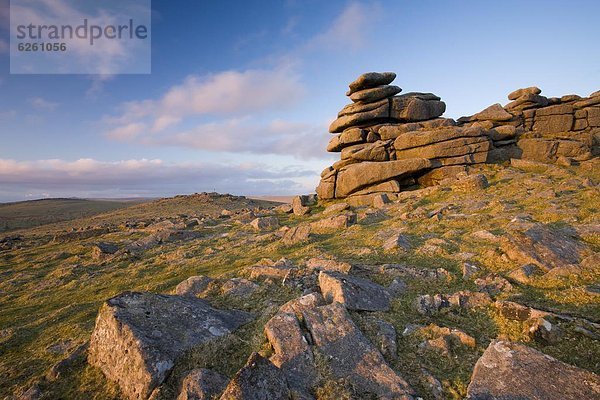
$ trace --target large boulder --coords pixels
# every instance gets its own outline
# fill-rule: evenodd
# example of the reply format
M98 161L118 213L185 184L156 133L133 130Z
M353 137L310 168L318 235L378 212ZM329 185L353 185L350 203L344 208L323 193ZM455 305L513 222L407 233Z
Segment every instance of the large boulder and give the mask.
M486 131L480 128L476 127L465 128L461 127L441 127L441 128L430 130L422 130L414 132L406 132L398 134L394 142L394 148L397 150L402 150L425 146L437 143L446 142L451 140L464 138L483 137L486 135Z
M459 138L429 145L396 151L396 158L400 160L406 159L421 158L433 159L458 157L476 153L487 152L491 147L491 143L488 138L484 136L476 137Z
M303 314L306 325L319 352L326 356L329 361L330 370L334 377L341 379L347 379L359 392L373 394L378 398L383 399L414 400L414 392L405 380L389 367L382 355L366 338L353 322L344 306L338 303L307 310Z
M329 128L329 132L334 133L338 133L343 131L347 128L368 125L380 121L384 121L389 119L390 113L389 101L385 100L381 105L376 108L370 110L358 112L351 114L342 116L333 121Z
M337 272L329 271L321 271L319 275L319 285L324 298L329 302L336 302L344 304L350 310L373 311L387 311L390 306L390 296L383 287L369 280Z
M345 94L350 97L353 93L364 89L371 88L382 85L386 85L392 82L396 78L396 74L393 72L370 72L361 74L358 78L349 84L349 91Z
M230 333L237 328L251 319L251 315L241 311L226 311L213 308L206 301L195 298L134 292L126 292L106 301L101 308L96 321L96 325L91 337L88 360L91 365L99 367L108 379L117 383L126 397L130 399L147 399L154 388L161 384L180 356L192 347Z
M467 398L473 400L494 400L517 399L540 400L563 400L596 399L600 398L600 377L593 373L564 363L529 347L520 344L502 341L492 341L480 359L476 363L467 393Z
M431 161L423 158L412 159L382 162L364 162L350 165L343 168L338 172L336 187L336 197L339 198L345 197L363 188L395 178L402 178L431 168L433 165Z
M355 92L349 96L353 102L368 103L376 102L383 99L393 96L401 92L401 88L397 86L384 85L376 87L362 90Z
M408 93L400 96L393 97L390 109L390 118L402 121L423 121L439 117L445 112L446 106L444 102L440 101L440 98L430 93Z

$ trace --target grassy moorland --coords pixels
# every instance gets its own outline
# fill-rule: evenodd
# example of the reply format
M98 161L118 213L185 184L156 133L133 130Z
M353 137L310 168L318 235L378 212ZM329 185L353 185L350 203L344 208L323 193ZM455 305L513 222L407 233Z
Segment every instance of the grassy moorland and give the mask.
M410 193L380 209L357 208L358 223L344 230L317 234L306 244L284 245L275 232L257 233L250 225L244 208L271 207L273 202L214 196L181 196L117 210L102 215L20 231L24 240L0 253L0 397L22 392L35 383L43 389L44 398L119 399L119 388L107 381L99 370L86 364L84 356L77 359L55 380L42 379L49 369L90 337L101 302L127 289L169 294L180 281L197 274L217 278L215 288L205 296L216 306L242 309L258 315L254 321L228 337L194 349L177 365L164 387L163 394L173 394L185 369L207 366L231 377L253 351L270 354L262 326L281 304L301 294L298 290L271 281L257 281L261 287L248 297L222 296L218 284L236 276L250 277L244 269L265 258L276 260L284 256L300 267L309 257L331 257L357 265L374 266L396 262L421 270L446 269L449 279L425 280L417 276L402 277L408 290L392 302L391 311L371 313L352 312L352 317L368 337L374 335L370 321L375 317L392 323L398 333L398 358L387 362L425 398L430 398L421 373L424 368L442 383L445 398L464 398L473 366L491 340L498 337L523 342L561 360L600 374L600 340L582 334L577 321L600 322L600 294L591 289L600 281L600 266L593 261L600 249L600 191L594 183L600 182L599 168L534 167L526 169L490 165L478 167L490 183L486 189L463 190L449 184ZM472 278L463 279L463 266L466 261L478 267L477 277L492 274L509 279L513 288L494 294L495 300L508 300L569 316L573 321L559 321L564 338L552 344L535 341L528 333L527 321L508 320L492 305L476 309L449 309L430 315L420 314L414 306L417 296L478 289ZM500 242L489 238L511 238L513 226L520 223L541 226L553 233L568 231L581 248L582 258L592 260L561 276L535 275L526 284L512 280L509 274L521 265L507 256ZM166 219L195 234L193 239L163 243L135 252L121 251L99 258L92 248L99 242L114 243L122 249L152 234L152 225ZM475 347L457 346L449 355L419 346L424 340L436 337L435 328L425 328L412 335L400 334L410 325L455 327L476 339ZM325 204L314 207L309 215L301 216L271 211L255 211L277 216L280 226L292 227L322 219ZM323 382L318 394L321 399L350 398L349 389L341 382ZM92 237L59 239L66 230L97 226L111 228ZM382 244L392 233L403 232L410 244L403 249L384 251ZM391 283L392 277L374 267L368 278L385 285ZM230 216L219 217L222 209L238 210Z
M53 223L83 218L131 206L137 204L149 201L148 199L116 200L60 199L42 199L37 200L9 203L0 204L0 232L4 232L21 229L25 229Z

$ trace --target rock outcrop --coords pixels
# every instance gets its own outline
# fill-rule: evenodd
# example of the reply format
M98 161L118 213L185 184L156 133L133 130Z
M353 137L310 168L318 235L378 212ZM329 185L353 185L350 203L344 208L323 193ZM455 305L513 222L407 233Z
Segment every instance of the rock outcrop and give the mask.
M371 204L374 197L383 194L392 201L394 195L418 183L422 185L436 184L440 177L454 177L473 164L502 162L511 159L525 159L548 163L571 164L590 159L600 153L600 95L594 93L588 98L570 95L559 98L545 98L538 87L519 89L509 94L510 103L505 106L495 104L471 116L455 120L441 117L447 106L435 94L414 92L402 94L399 87L390 85L396 75L390 72L380 73L371 72L362 75L349 85L348 95L352 101L339 112L338 117L328 128L335 135L328 144L327 151L341 153L341 159L321 172L321 180L316 190L320 199L353 198L352 204Z
M592 373L564 363L526 346L514 343L501 341L493 341L476 364L468 390L468 399L476 400L509 399L553 400L564 399L589 399L600 398L600 377Z
M117 383L126 397L130 399L147 399L153 390L161 384L180 356L187 350L195 346L221 336L228 334L251 319L250 314L240 311L227 311L214 309L204 300L189 297L133 292L125 292L105 302L98 315L95 328L91 337L88 360L93 365L99 367L107 378Z

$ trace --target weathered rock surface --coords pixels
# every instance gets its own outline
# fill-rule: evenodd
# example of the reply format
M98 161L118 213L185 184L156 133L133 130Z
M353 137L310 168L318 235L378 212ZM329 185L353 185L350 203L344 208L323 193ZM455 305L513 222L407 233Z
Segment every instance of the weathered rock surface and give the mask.
M99 312L91 339L88 359L91 364L100 368L108 379L117 382L125 396L131 399L146 399L150 394L165 378L181 354L196 345L230 333L241 325L247 323L252 317L246 312L218 310L213 308L205 301L187 297L131 292L126 292L106 301Z
M328 357L331 371L335 377L347 379L362 393L371 393L381 399L399 399L410 400L414 399L414 392L410 387L407 382L388 366L380 352L366 339L351 319L344 306L338 303L315 308L304 312L304 319L316 346L321 353Z
M476 400L509 399L551 400L582 399L600 398L600 377L592 373L564 363L529 347L520 344L502 341L492 341L482 356L476 364L468 390L468 399Z
M301 397L309 397L310 389L316 385L318 377L318 373L314 364L314 360L312 352L301 328L295 313L291 313L279 312L272 318L268 322L265 326L265 334L273 349L274 353L270 360L276 367L280 368L286 377L291 390L295 392Z
M205 276L193 276L178 284L175 289L175 294L182 296L188 296L195 297L205 291L213 280L212 278Z
M336 272L326 271L321 271L319 275L319 285L325 301L342 303L350 310L377 311L385 311L389 309L390 305L390 296L383 287L371 281L365 279Z
M245 366L237 372L220 398L222 400L254 400L277 399L288 399L290 394L284 374L274 365L268 360L256 353L252 353Z
M355 92L349 96L353 102L368 103L376 102L401 92L402 89L397 86L382 85L384 86L381 86L362 90Z
M339 172L336 185L336 197L344 197L367 186L383 182L393 178L401 178L408 175L431 168L433 164L429 160L422 158L415 158L413 159L383 162L365 162L357 164L353 164L346 167Z
M345 94L348 96L357 91L378 86L382 85L386 85L392 82L396 78L396 74L392 72L385 72L381 73L375 72L369 72L361 75L354 81L349 84L350 90Z
M228 378L214 371L207 369L194 369L187 374L183 380L181 390L176 400L210 400L220 395L225 389L229 382Z

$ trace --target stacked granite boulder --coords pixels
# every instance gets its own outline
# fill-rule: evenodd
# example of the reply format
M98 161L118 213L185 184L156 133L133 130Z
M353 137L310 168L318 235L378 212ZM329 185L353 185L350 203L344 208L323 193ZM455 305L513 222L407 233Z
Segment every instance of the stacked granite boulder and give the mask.
M470 164L504 162L513 158L566 165L575 165L600 154L600 91L593 93L587 98L574 95L550 98L542 96L540 88L530 87L516 90L507 96L511 102L504 106L495 104L474 115L455 120L441 117L445 110L445 103L435 94L414 92L402 94L399 87L390 85L397 75L391 72L378 73L373 72L362 75L349 85L350 89L346 94L353 101L339 112L338 117L328 128L335 135L328 144L327 152L341 152L341 159L323 171L317 193L321 200L347 198L349 203L368 204L373 197L383 194L392 199L396 193L416 185L429 186L466 171Z
M593 93L587 99L576 95L548 98L541 95L541 89L534 87L515 90L507 96L512 101L503 107L498 103L472 116L458 119L458 125L471 127L476 126L489 130L491 139L494 145L490 161L504 161L514 157L546 163L577 164L600 154L600 91Z
M346 94L353 101L339 112L337 119L330 125L329 131L336 135L329 142L327 151L341 153L341 159L323 171L317 193L320 199L351 198L356 203L368 203L369 199L379 194L385 194L390 197L404 189L415 185L420 178L427 182L427 175L437 169L457 171L460 166L487 161L489 151L492 147L487 131L480 127L458 127L453 119L441 118L446 106L439 97L431 93L414 92L402 94L400 87L389 85L397 76L392 72L379 73L370 72L362 75L349 85L350 89Z

